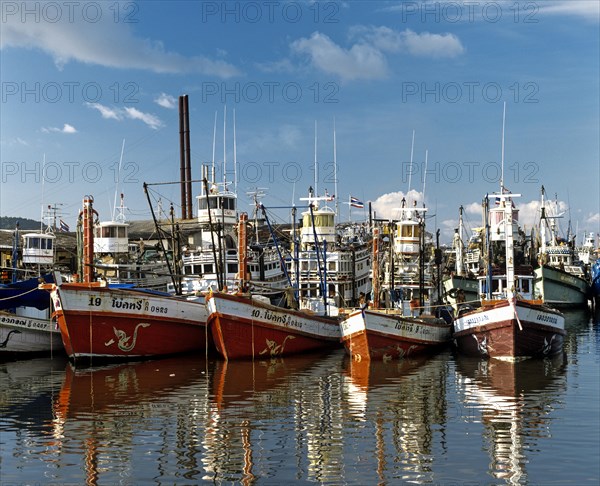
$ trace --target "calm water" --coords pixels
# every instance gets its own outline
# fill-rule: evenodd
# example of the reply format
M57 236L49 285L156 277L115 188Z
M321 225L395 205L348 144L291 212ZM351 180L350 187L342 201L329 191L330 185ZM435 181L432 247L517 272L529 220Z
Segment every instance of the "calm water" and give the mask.
M551 485L597 485L600 480L600 325L586 313L568 313L568 335L564 356L553 360L528 361L515 364L455 357L449 351L427 359L385 363L351 363L340 350L330 354L254 363L240 363L190 357L88 368L74 368L63 359L37 359L0 363L0 484L81 484L100 485L233 483L281 484L288 483L373 484L426 483L444 485L522 484Z

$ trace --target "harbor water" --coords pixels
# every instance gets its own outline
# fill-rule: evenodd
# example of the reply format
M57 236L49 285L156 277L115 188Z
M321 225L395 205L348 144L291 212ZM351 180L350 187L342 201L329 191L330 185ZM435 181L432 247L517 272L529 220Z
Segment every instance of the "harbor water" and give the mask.
M329 353L251 362L224 362L213 356L186 356L131 363L75 367L59 356L0 362L0 485L79 484L97 485L198 484L320 484L551 485L599 485L600 477L600 322L586 311L566 313L568 333L563 354L552 359L519 362L485 361L461 357L448 350L427 358L372 363L351 361L341 348Z

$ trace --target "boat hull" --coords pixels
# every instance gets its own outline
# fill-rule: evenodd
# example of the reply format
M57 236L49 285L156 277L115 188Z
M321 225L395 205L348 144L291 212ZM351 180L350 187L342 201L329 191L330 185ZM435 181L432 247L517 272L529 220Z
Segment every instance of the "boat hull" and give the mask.
M586 307L590 291L590 284L585 280L562 270L545 265L535 269L535 278L534 283L536 295L538 293L546 304L555 307L567 308L568 307Z
M54 287L51 293L60 330L67 355L74 360L97 358L110 359L145 358L206 350L209 342L206 324L207 315L204 303L129 289L113 289L92 284L65 284Z
M3 311L0 311L0 355L15 354L64 352L61 334L55 323L48 319L21 316Z
M338 319L318 316L306 312L280 308L243 296L215 293L207 297L208 321L216 349L224 359L261 359L336 348L340 347L340 333Z
M564 328L564 316L556 310L520 301L513 304L506 300L493 304L485 305L480 309L466 313L454 321L454 330L453 341L459 352L468 356L475 356L483 358L495 358L511 360L552 356L562 351L564 339L566 332Z
M411 317L385 313L381 311L357 310L349 315L340 325L342 335L341 339L347 352L354 360L359 361L365 359L384 360L404 358L437 351L450 342L452 328L444 320L433 317Z

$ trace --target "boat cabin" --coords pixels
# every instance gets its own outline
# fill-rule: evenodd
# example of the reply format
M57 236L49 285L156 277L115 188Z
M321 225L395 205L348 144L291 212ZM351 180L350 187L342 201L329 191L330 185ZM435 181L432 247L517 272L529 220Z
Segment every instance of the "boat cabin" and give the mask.
M526 300L530 300L534 299L534 276L532 275L515 274L515 286L514 291L518 297ZM493 275L491 281L491 296L492 300L503 299L507 298L509 289L507 282L506 275ZM486 276L478 277L479 293L484 299L487 298L487 289L488 281Z
M94 254L104 254L108 253L117 254L126 254L129 252L128 223L112 221L101 222L96 225L94 229Z
M54 263L55 245L55 237L53 234L43 233L27 233L22 235L23 241L23 265L51 265Z
M335 211L327 206L319 208L317 203L313 202L313 212L307 211L302 213L302 226L300 235L301 239L301 250L307 250L315 247L315 238L320 246L325 240L329 248L333 250L333 246L336 242Z

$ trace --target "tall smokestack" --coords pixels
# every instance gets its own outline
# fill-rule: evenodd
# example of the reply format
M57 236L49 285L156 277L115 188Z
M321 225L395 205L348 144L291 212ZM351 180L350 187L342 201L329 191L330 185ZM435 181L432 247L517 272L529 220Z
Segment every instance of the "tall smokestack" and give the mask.
M185 135L185 169L186 191L187 218L192 219L192 193L191 160L190 134L189 113L189 108L188 95L184 95L184 113Z
M185 182L186 178L186 170L185 143L184 132L185 128L184 123L184 97L179 95L179 122L180 144L180 179L181 203L182 219L187 219L186 186Z

